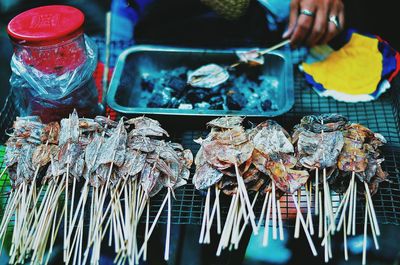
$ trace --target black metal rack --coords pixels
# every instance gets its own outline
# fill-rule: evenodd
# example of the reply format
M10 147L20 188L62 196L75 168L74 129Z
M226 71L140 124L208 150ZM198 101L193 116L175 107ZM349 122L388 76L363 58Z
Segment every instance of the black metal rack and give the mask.
M317 95L305 81L302 74L296 68L295 75L295 104L292 110L284 115L275 118L284 128L291 129L305 115L324 113L339 113L346 116L353 122L360 123L381 134L389 141L383 149L384 162L383 169L389 173L389 182L382 183L377 194L373 197L376 213L379 223L400 225L400 77L394 80L391 89L377 100L372 102L358 103L354 104L339 102L331 98L324 98ZM176 199L173 203L172 210L172 223L177 224L200 224L202 219L204 199L190 182L176 191ZM204 123L210 118L200 118L193 124L193 120L183 124L180 119L184 117L166 117L160 116L159 119L161 123L166 125L167 129L171 134L171 140L182 143L185 148L190 148L195 155L199 147L193 140L207 133ZM1 143L5 141L4 129L11 126L16 114L12 103L9 99L0 115ZM284 222L288 226L294 225L291 220L295 215L295 209L290 197L284 196L281 201L283 219L290 221ZM3 210L7 199L7 190L9 190L9 181L4 177L0 182L0 206ZM155 197L151 199L151 208L150 219L154 218L166 194L162 192ZM226 216L229 198L222 198L222 215ZM259 214L262 202L261 196L257 202L254 213ZM165 223L167 219L166 208L158 222ZM333 195L333 203L337 206L340 200L340 195ZM362 211L364 203L361 199L358 205L358 211ZM357 222L362 223L362 214L358 214ZM179 128L170 124L175 124L179 120ZM305 202L300 205L305 209ZM0 159L4 150L0 151ZM0 210L0 218L4 214ZM192 177L194 169L192 169Z

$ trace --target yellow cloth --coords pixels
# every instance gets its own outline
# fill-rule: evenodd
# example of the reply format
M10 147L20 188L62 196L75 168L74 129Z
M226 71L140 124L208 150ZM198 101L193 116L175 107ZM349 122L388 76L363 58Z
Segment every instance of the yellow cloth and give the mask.
M305 63L302 64L304 70L307 74L311 75L316 82L322 84L326 89L354 95L365 94L371 94L376 90L381 78L383 57L378 48L378 39L367 37L353 32L351 39L345 46L329 55L325 60L309 64Z

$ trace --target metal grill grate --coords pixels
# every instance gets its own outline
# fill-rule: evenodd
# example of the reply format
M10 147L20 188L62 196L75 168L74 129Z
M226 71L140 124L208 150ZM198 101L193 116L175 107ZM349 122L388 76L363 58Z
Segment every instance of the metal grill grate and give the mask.
M296 71L295 81L295 104L293 109L288 113L275 119L286 128L291 128L305 115L324 113L339 113L346 116L353 122L361 123L374 131L381 133L388 140L388 144L383 148L383 155L385 160L382 165L384 170L388 172L390 182L382 183L378 192L373 198L378 221L383 224L395 224L400 225L400 125L399 121L400 79L394 80L392 89L376 101L370 102L351 104L336 101L330 98L322 98L309 88L299 71ZM193 185L190 183L183 188L177 191L177 201L174 202L173 221L182 224L200 224L202 220L204 198L200 196L198 191L195 191ZM188 130L182 133L176 140L180 139L183 145L196 153L199 147L193 140L208 133L204 131ZM295 208L290 197L284 196L281 200L282 214L284 219L289 220L295 216ZM340 201L340 196L332 193L334 208L337 207ZM255 209L256 216L261 211L262 199L258 199ZM228 198L225 198L224 203L223 212L225 217L228 207ZM364 202L360 200L357 204L359 213L363 211ZM306 203L305 196L303 193L301 205L303 210L306 211ZM357 214L357 220L360 224L363 220L363 214ZM291 226L294 222L288 221L286 225Z
M373 199L378 220L383 224L395 224L400 225L400 125L399 121L400 101L400 79L395 80L392 89L376 101L364 103L350 104L338 102L330 98L321 98L308 87L298 70L295 77L295 106L288 114L274 118L285 128L292 128L300 119L304 115L324 113L339 113L348 117L351 121L361 123L375 131L384 135L389 143L382 149L385 160L383 167L389 174L390 183L383 183ZM173 203L172 210L172 223L177 224L200 224L202 219L204 199L189 181L187 185L178 189L176 193L176 199ZM200 147L192 140L208 133L202 129L206 120L200 118L194 122L190 120L186 123L181 122L180 117L158 117L161 123L167 125L167 129L172 135L172 141L181 142L185 148L190 148L195 155ZM290 197L284 196L281 201L283 219L290 220L295 216L295 209ZM8 179L4 175L0 182L0 208L4 209L7 198L6 192L10 189ZM151 220L155 217L166 193L162 192L151 200ZM1 113L0 124L10 126L15 116L11 105L7 111ZM226 216L229 204L229 198L222 197L222 215ZM263 198L259 198L255 208L256 216L260 213ZM160 223L166 223L167 213L165 209L159 220ZM340 201L339 195L333 195L333 204L337 206ZM300 205L306 212L305 194ZM358 205L358 211L362 211L364 202L360 201ZM357 214L358 222L362 222L363 214ZM287 221L286 226L293 226L293 221ZM168 124L172 121L175 125L168 129ZM0 161L2 161L1 156L4 152L4 147L0 151ZM3 209L0 213L0 219L2 216ZM178 119L178 123L179 127L175 126ZM0 139L4 142L4 137Z
M4 143L6 140L6 135L5 133L7 129L11 127L14 120L17 115L17 111L14 103L11 96L11 92L10 92L4 104L4 105L0 111L0 143Z

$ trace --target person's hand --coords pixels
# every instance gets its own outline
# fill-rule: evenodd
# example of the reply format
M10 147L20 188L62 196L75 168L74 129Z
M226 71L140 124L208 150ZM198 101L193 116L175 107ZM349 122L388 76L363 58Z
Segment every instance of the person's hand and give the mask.
M344 24L344 6L342 0L291 0L289 24L287 31L283 34L283 38L290 38L292 46L306 45L311 46L320 44L324 44L331 40L336 35L340 32Z

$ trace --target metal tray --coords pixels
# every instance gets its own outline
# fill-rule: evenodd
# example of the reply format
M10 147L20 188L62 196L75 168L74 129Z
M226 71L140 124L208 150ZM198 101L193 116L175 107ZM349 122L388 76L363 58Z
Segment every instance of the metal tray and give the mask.
M139 107L138 101L142 92L140 82L142 73L156 72L162 70L172 69L183 66L194 69L206 64L213 63L224 65L228 65L238 60L234 52L249 49L232 49L218 50L183 48L160 46L151 46L144 45L140 46L136 46L126 49L119 57L111 82L107 98L107 102L110 107L118 112L125 114L149 114L172 115L194 115L209 116L232 115L243 115L253 117L271 117L280 115L290 110L294 103L294 93L293 68L289 50L281 50L265 55L265 63L262 69L263 74L276 77L279 81L277 110L273 110L262 112L254 110L204 110L198 109L188 110L169 108L147 108Z

